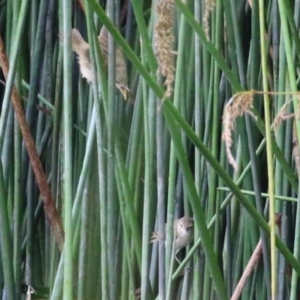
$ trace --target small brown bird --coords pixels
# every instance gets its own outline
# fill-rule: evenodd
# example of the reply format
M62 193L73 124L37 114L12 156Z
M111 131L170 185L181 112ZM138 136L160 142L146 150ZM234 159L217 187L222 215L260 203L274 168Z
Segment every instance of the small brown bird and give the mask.
M82 76L87 79L88 83L93 83L95 80L95 75L92 71L92 67L90 59L89 48L89 44L84 40L82 36L77 29L74 28L72 31L72 49L77 53L80 69ZM117 46L116 49L116 85L122 94L125 100L127 100L130 91L128 87L127 69L125 59L121 48ZM98 41L100 45L100 48L105 59L105 62L107 62L108 52L108 33L107 28L103 26L100 33L98 37Z
M174 252L175 250L175 255L184 247L191 243L193 239L193 227L194 223L192 218L188 216L185 216L181 218L174 221L174 229L175 247ZM164 238L164 234L165 233L161 234L157 232L153 232L150 242L154 242L158 241L162 238Z

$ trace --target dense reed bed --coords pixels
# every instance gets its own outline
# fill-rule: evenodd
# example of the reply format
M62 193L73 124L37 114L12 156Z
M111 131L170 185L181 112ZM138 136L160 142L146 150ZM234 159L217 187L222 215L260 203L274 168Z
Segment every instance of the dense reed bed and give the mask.
M300 1L270 0L216 0L190 1L174 0L56 1L1 0L0 7L1 114L0 119L0 299L103 300L128 299L260 299L299 300L298 276L300 272L300 219L299 190L300 162L299 143L300 131L298 90L300 47L299 31ZM184 216L193 217L194 241L175 256L173 221ZM74 33L79 42L81 34L87 44L81 43L90 83L82 77L77 56L74 52ZM150 243L153 230L161 233L159 241Z

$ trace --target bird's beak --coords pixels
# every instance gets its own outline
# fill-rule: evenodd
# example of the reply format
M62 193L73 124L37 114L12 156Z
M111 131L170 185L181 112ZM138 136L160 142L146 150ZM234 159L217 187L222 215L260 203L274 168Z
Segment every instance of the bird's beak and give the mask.
M118 88L122 95L125 101L126 99L127 101L129 93L129 89L128 87L118 83L116 83L117 88Z

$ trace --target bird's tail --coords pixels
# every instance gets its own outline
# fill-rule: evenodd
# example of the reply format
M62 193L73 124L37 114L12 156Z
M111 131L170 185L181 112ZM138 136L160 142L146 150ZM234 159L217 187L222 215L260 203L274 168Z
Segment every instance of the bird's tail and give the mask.
M81 54L82 51L87 51L85 50L89 48L89 46L85 41L80 33L77 29L73 28L72 31L72 48L77 54Z

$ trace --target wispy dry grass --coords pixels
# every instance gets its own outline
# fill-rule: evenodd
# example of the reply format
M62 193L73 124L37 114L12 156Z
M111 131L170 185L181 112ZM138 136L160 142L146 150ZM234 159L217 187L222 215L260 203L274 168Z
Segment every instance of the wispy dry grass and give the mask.
M235 130L234 126L236 118L242 116L246 113L250 114L251 116L255 117L251 109L253 100L254 94L261 95L265 93L260 91L251 90L237 93L229 100L224 109L223 120L223 127L222 140L224 140L226 145L226 150L228 161L236 171L238 167L236 161L232 153L231 148L233 144L232 136L232 132ZM274 119L272 124L272 128L276 131L283 121L295 117L298 113L287 114L287 109L288 105L292 102L292 98L285 103L279 111L277 115ZM266 94L273 95L295 95L295 93L284 92L280 93L276 92L269 92Z
M236 93L229 101L226 105L224 109L223 120L223 129L222 140L224 140L226 145L226 151L229 163L233 166L236 171L238 168L236 161L232 153L231 148L233 144L232 133L234 130L234 126L236 118L241 117L244 113L248 113L252 115L251 108L253 100L254 91L250 91L246 92Z
M282 107L279 111L272 124L272 128L273 128L275 132L278 128L282 123L282 122L286 120L294 117L295 115L294 113L288 114L287 112L287 108L290 103L291 105L292 99L289 99Z

